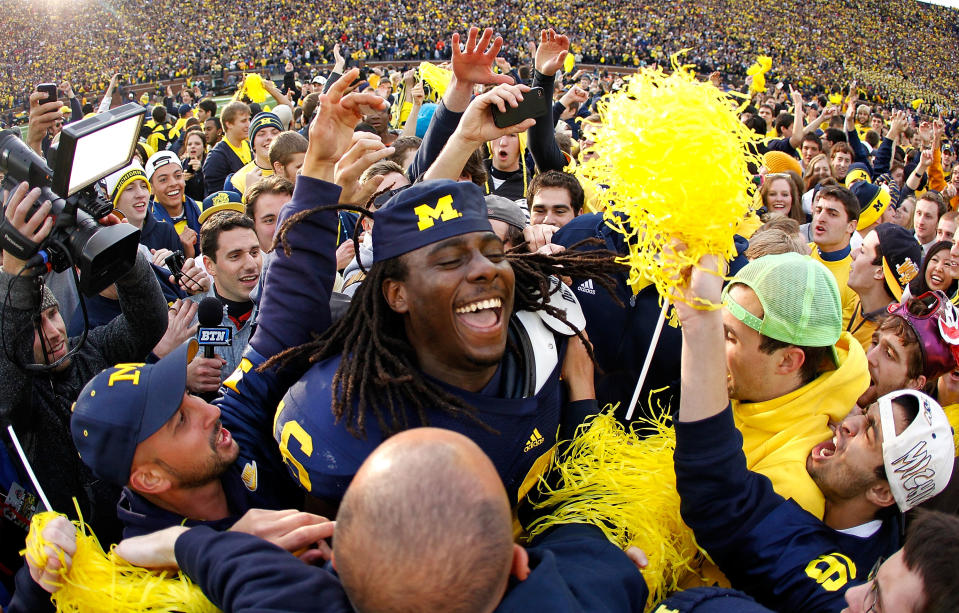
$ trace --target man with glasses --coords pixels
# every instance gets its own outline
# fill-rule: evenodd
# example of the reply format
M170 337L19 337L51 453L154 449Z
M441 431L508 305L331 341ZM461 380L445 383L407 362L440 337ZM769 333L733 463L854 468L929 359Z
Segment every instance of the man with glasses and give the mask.
M951 428L941 406L923 393L911 390L889 393L863 411L853 411L835 428L833 437L808 448L804 469L826 499L822 520L774 491L771 481L750 468L727 391L728 375L722 365L730 342L728 319L721 310L699 310L688 305L701 302L717 304L731 296L750 313L759 333L774 332L776 313L746 299L736 279L724 293L718 260L706 257L690 273L684 292L673 301L682 323L683 347L681 374L682 388L674 459L682 516L700 544L733 584L766 606L778 611L809 611L840 610L846 590L860 582L879 557L893 554L900 546L895 507L904 512L938 494L950 480L955 452ZM790 324L798 325L809 313L794 313ZM744 268L740 275L756 263L783 256L766 256ZM921 591L912 590L912 599L925 597Z
M879 560L867 577L866 583L848 589L845 595L847 613L876 613L900 611L942 612L959 610L959 591L954 588L959 575L959 518L945 513L929 512L920 515L909 529L904 546L887 560Z

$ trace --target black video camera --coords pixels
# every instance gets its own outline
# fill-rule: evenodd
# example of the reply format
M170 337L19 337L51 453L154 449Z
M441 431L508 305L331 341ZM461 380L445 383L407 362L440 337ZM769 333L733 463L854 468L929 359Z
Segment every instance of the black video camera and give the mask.
M41 196L31 215L48 199L52 204L50 215L55 218L54 228L42 244L33 243L21 235L4 218L0 220L0 247L19 258L28 261L38 255L55 271L61 272L74 265L80 269L80 291L91 296L108 287L134 267L140 231L128 224L101 226L97 221L112 212L113 204L98 194L95 185L98 180L127 165L132 157L143 118L142 106L131 103L65 126L60 135L59 145L48 154L49 165L20 139L17 130L0 131L0 171L5 173L3 187L12 190L21 182L27 182L31 188L41 188Z

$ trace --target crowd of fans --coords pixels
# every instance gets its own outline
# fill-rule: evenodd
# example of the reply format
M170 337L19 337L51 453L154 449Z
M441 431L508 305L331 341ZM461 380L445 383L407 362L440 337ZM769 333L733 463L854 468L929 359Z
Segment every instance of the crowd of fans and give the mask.
M225 70L266 68L278 73L287 59L308 66L332 62L332 46L338 42L356 60L407 61L449 59L448 37L464 23L486 18L505 41L503 56L513 63L529 59L528 45L544 24L569 33L579 62L631 67L667 62L670 54L689 48L688 58L704 72L717 70L741 80L757 55L771 55L775 80L786 80L810 90L832 91L855 76L870 83L869 97L903 103L919 98L951 108L951 96L959 86L954 68L959 60L959 16L955 10L913 1L896 4L873 0L852 3L839 0L816 0L791 7L771 0L757 2L702 0L685 3L682 10L663 0L646 2L639 6L617 0L591 1L577 0L560 6L549 0L522 4L504 0L491 5L451 4L427 0L399 5L386 1L340 3L321 9L302 0L279 0L239 6L226 0L73 2L43 1L24 5L2 0L0 10L6 16L0 30L5 43L0 52L0 110L23 109L37 79L68 78L81 94L104 89L112 73L121 72L121 84L147 84L180 77L216 76Z
M102 291L78 295L86 277L47 264L51 230L67 223L11 165L2 189L0 308L0 603L9 613L52 610L51 597L124 611L113 577L97 583L73 524L64 517L38 522L44 507L87 522L99 539L136 567L181 569L220 610L345 611L707 611L953 611L959 609L959 454L959 242L959 120L928 105L900 106L889 100L946 87L909 71L948 65L957 50L944 45L916 58L911 46L859 41L857 49L877 49L869 69L904 75L901 84L836 63L849 49L815 38L825 10L875 18L884 27L954 28L948 13L912 4L887 20L880 4L809 3L809 22L784 7L694 5L681 13L651 4L639 15L600 2L588 33L576 4L554 20L572 32L535 29L532 8L481 32L409 17L444 12L429 6L386 7L374 18L317 17L283 1L228 9L256 26L219 25L221 4L213 0L174 10L166 2L106 7L115 39L133 36L133 17L152 26L141 45L177 49L172 57L129 56L144 82L237 62L278 67L285 85L263 80L272 108L251 100L249 82L222 109L199 89L171 87L142 103L145 120L130 161L93 185L114 210L98 222L140 232ZM656 287L624 266L634 219L603 217L605 185L589 180L588 165L602 164L603 96L622 94L623 78L598 70L562 71L569 52L603 64L659 62L694 38L724 35L690 59L714 70L694 84L729 106L731 124L751 133L749 210L729 237L735 257L705 256L685 269L665 310ZM29 125L17 159L40 159L63 136L65 102L74 121L112 106L99 77L58 70L62 100L29 93ZM445 81L428 83L436 102L428 102L423 72L347 67L351 57L442 60ZM761 86L739 75L759 49L760 41L792 83ZM72 40L92 66L114 71L94 49L110 37ZM136 606L192 610L196 602L153 603L163 590L135 593ZM629 454L660 460L655 475L635 475ZM44 56L17 56L31 78L55 61ZM505 121L536 89L543 88L542 107ZM394 40L379 32L402 32L412 20L418 29ZM33 6L67 19L74 9ZM292 43L289 27L313 32ZM216 44L190 41L216 30ZM333 58L332 70L306 63Z

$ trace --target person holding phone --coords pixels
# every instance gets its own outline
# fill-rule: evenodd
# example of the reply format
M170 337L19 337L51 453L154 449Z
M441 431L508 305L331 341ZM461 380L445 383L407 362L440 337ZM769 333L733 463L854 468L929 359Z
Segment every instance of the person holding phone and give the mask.
M186 183L185 193L194 200L201 201L204 197L204 187L203 166L206 156L206 141L203 131L196 129L188 131L184 139L182 147L179 153L184 173L184 179Z

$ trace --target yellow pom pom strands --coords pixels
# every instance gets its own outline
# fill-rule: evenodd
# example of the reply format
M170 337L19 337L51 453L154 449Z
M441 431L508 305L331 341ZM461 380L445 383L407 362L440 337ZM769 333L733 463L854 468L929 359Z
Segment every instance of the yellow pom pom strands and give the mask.
M622 260L631 267L629 284L637 288L651 280L665 297L680 283L680 272L708 253L729 259L736 254L733 238L736 229L750 211L754 189L748 163L762 164L752 147L762 139L741 123L729 97L710 83L695 80L685 67L676 66L669 76L658 69L646 69L629 78L624 88L599 101L600 125L584 125L595 143L590 150L597 155L581 164L576 174L593 186L606 205L605 218L608 224L626 237L630 253ZM678 241L686 247L678 253L669 249Z
M219 611L187 577L179 573L157 572L131 565L112 552L105 553L94 535L88 531L82 522L73 522L77 527L77 546L69 572L65 571L65 561L63 551L51 545L41 537L47 524L60 515L53 512L41 512L32 518L26 549L21 553L45 567L47 560L47 545L60 552L62 586L52 597L58 611L77 613L101 613L110 611L138 613L162 613L178 611L185 613L215 613Z
M675 435L664 412L658 420L645 422L639 427L645 438L637 437L637 431L626 431L609 410L580 426L566 453L552 466L560 478L556 490L541 482L540 490L546 497L536 506L553 509L551 514L539 519L530 526L529 531L532 537L556 525L584 522L599 527L609 540L623 549L636 545L646 553L650 564L642 571L650 593L647 610L698 572L696 567L698 551L691 530L682 522L673 462Z
M747 70L747 75L753 77L750 87L750 95L757 93L765 92L766 88L765 74L771 69L772 59L768 56L758 56L755 63Z
M243 84L236 94L235 99L241 99L244 93L252 102L261 104L267 99L268 93L263 84L262 78L259 74L253 73L247 73L245 77Z

